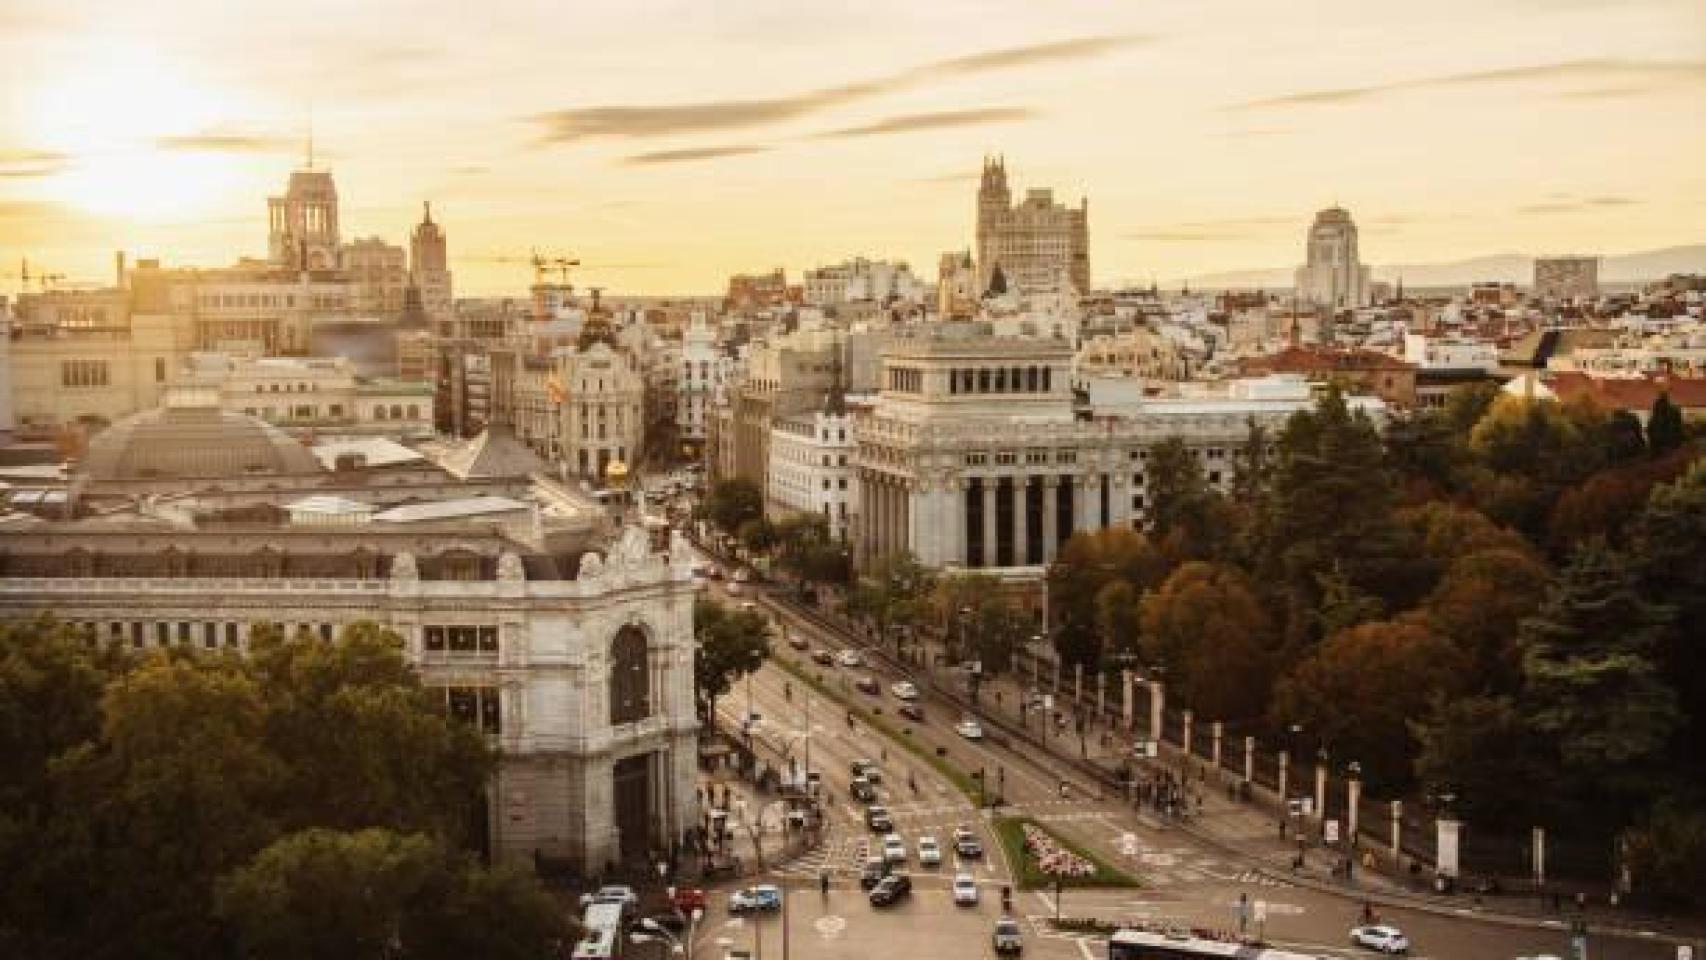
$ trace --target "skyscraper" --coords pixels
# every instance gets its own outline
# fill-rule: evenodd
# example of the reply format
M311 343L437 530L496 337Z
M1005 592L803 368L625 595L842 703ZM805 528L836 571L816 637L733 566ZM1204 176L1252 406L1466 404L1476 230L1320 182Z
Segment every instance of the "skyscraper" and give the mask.
M432 218L430 201L423 204L423 219L412 231L410 241L409 280L418 293L422 309L429 318L435 322L448 319L452 310L452 278L447 265L447 247L445 233Z
M1076 209L1054 202L1051 189L1030 189L1021 203L1013 204L1002 157L984 161L978 199L976 238L979 295L987 292L998 266L1008 285L1022 292L1054 290L1069 282L1081 295L1090 291L1090 271L1088 255L1087 199Z
M1297 300L1335 309L1355 308L1369 304L1371 286L1369 269L1361 263L1358 245L1358 231L1348 211L1335 205L1318 213L1309 231L1306 252L1306 264L1296 269L1295 290Z
M285 196L268 198L269 218L269 260L278 267L300 270L334 270L340 268L339 247L338 197L330 171L310 167L291 172Z

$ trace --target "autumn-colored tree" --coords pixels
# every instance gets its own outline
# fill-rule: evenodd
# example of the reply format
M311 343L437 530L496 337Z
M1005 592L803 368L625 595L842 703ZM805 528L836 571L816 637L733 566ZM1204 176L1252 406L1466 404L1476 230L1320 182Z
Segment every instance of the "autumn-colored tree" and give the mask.
M1624 543L1625 527L1644 509L1655 486L1672 481L1684 471L1695 453L1688 450L1673 450L1668 454L1649 460L1639 460L1603 470L1564 492L1554 506L1548 528L1551 546L1560 555L1568 554L1573 547L1590 539L1600 538L1615 546Z
M1431 501L1423 504L1398 510L1395 519L1406 529L1421 554L1438 565L1441 572L1460 557L1490 550L1529 551L1529 542L1513 529L1496 523L1485 514L1469 507L1443 501Z
M1433 628L1473 659L1477 688L1510 693L1518 686L1522 659L1516 638L1522 621L1536 612L1544 601L1551 580L1548 568L1531 551L1496 547L1463 555L1454 561L1421 608Z
M1359 625L1328 637L1278 683L1271 714L1277 726L1301 725L1339 761L1360 761L1370 790L1386 796L1412 783L1412 763L1418 748L1409 722L1426 714L1436 697L1453 697L1468 687L1472 663L1451 642L1416 621L1384 621Z
M1167 569L1166 561L1147 536L1123 527L1076 533L1060 548L1047 573L1051 618L1057 650L1065 664L1083 663L1090 669L1099 665L1103 638L1096 599L1107 584L1117 580L1131 584L1137 594L1158 584Z
M1142 644L1145 661L1165 666L1169 685L1179 702L1194 708L1199 716L1238 723L1264 715L1274 675L1277 631L1245 573L1230 565L1193 561L1182 566L1142 603Z

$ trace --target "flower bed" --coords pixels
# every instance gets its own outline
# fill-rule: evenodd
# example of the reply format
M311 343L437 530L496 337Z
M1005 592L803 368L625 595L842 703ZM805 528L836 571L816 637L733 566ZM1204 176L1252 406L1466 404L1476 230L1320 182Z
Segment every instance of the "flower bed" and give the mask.
M1029 818L1011 817L994 819L992 827L1003 846L1021 889L1053 888L1056 884L1062 887L1127 887L1140 886L1136 880L1084 849L1068 841Z

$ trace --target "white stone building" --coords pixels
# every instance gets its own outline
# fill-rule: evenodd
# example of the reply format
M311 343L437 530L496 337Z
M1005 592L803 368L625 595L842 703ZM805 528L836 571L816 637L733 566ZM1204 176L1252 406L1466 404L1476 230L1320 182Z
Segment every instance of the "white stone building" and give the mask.
M683 444L697 450L702 449L707 439L707 416L714 399L720 393L727 364L717 344L717 332L708 322L704 312L695 312L683 334L680 355L680 375L677 379L677 408L676 423L679 437Z
M429 382L359 377L352 363L344 357L252 357L205 353L192 355L176 386L215 390L223 409L252 416L282 427L338 433L418 438L433 435L433 385Z
M854 460L856 444L853 420L838 392L825 409L775 420L771 426L766 490L768 512L773 518L788 514L813 514L824 518L832 534L842 537L850 535L851 518L857 514L858 507Z
M1371 302L1371 271L1361 263L1357 228L1347 210L1335 206L1319 211L1310 229L1306 246L1306 264L1296 269L1295 292L1299 301L1338 310L1365 307Z
M914 304L924 303L928 286L913 274L906 262L874 261L861 257L838 264L805 271L803 278L803 297L806 304L819 307L866 301L883 303L891 300Z
M454 473L411 466L327 471L300 445L265 423L202 405L148 411L117 424L93 440L81 474L69 488L98 518L0 525L0 619L27 619L49 614L85 629L90 637L140 652L168 647L210 651L245 648L250 627L264 623L322 638L353 622L375 621L398 632L426 684L441 694L447 712L483 731L500 755L487 790L484 839L496 860L524 867L545 858L593 873L614 862L649 867L698 825L690 552L679 538L663 543L636 526L613 531L601 510L563 487L517 475L503 465L531 458L502 452L503 440L484 437ZM294 522L225 522L229 509L263 510L284 507Z
M599 339L584 348L560 348L552 353L552 398L561 397L558 403L562 457L568 473L601 485L605 481L610 463L620 462L632 468L643 447L645 426L643 413L644 379L634 355L613 348L607 340Z
M1084 295L1091 291L1086 199L1075 209L1056 202L1050 189L1034 188L1027 191L1023 200L1015 204L1005 174L1004 159L984 162L978 197L976 232L976 260L980 296L989 290L998 267L1010 291L1026 292L1058 289L1067 285Z
M1247 440L1251 419L1275 435L1290 415L1313 404L1309 389L1301 379L1279 377L1238 383L1227 394L1158 399L1127 396L1113 409L1076 410L1070 383L1072 351L1064 342L1013 338L957 337L940 328L890 345L883 353L884 384L871 413L858 421L856 557L861 564L906 549L930 567L1031 568L1038 573L1074 531L1143 524L1145 515L1145 465L1153 445L1176 436L1199 454L1209 483L1224 486L1231 482L1235 450ZM1385 408L1377 398L1352 398L1352 406L1380 418Z

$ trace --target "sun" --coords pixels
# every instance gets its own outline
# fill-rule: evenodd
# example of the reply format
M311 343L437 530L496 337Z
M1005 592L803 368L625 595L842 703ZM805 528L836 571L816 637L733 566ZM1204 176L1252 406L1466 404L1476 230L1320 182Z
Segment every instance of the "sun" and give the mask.
M94 41L87 50L87 59L72 63L28 99L24 125L33 143L67 158L66 168L45 182L43 190L51 198L96 215L150 221L171 221L206 216L245 179L245 158L225 153L162 148L162 140L218 129L236 114L236 105L215 88L190 82L179 68L152 49L121 41Z

